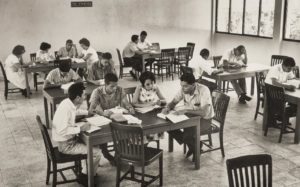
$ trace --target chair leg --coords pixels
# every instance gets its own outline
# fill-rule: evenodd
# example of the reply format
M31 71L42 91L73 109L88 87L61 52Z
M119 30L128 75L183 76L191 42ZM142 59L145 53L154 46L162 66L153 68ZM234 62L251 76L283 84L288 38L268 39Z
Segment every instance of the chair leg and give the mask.
M9 84L5 83L5 91L4 92L5 100L7 100L8 92L8 85Z
M159 184L161 186L163 186L163 155L162 153L159 159L159 174L160 178L159 181L160 179Z
M259 111L259 107L260 107L260 101L259 98L257 99L257 106L256 106L256 111L255 112L254 120L256 120L257 119L257 116ZM258 96L259 97L259 96Z
M158 140L156 141L157 145L157 149L160 149L160 141Z
M53 165L53 178L52 187L56 187L57 179L57 164L55 163L51 164Z
M120 177L121 171L120 164L118 161L117 165L117 169L116 182L116 187L119 187L120 185Z
M220 146L222 155L222 157L225 157L224 147L223 136L223 132L220 132L219 135Z
M212 146L212 137L210 133L208 135L209 145Z
M227 94L229 90L229 81L227 81L226 92Z
M141 171L142 169L141 175L142 173L141 178L141 187L147 186L145 184L145 166L142 166Z
M51 169L51 161L47 156L47 168L46 179L46 183L48 186L49 182L50 175Z
M183 149L184 154L186 154L186 150L187 152L186 148L186 144L184 142Z
M130 174L132 179L134 179L135 175L134 176L134 172L135 174L134 169L135 171L134 166L130 166Z

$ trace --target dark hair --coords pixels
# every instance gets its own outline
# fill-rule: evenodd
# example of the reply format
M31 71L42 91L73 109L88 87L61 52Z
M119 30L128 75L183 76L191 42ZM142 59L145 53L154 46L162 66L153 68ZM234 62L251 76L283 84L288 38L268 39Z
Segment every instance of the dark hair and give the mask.
M205 48L200 51L200 54L203 58L205 56L209 56L209 50Z
M112 57L111 53L107 52L103 54L102 53L102 58L105 59L109 60L113 58Z
M25 52L25 47L21 45L18 45L14 47L12 51L13 54L17 56L20 55L24 54Z
M133 42L137 41L139 36L137 35L132 35L131 40Z
M180 80L186 82L191 85L195 83L196 81L194 75L190 73L184 73L180 78Z
M48 43L44 42L42 42L40 46L40 50L44 50L42 51L47 50L51 48L51 45Z
M108 85L111 83L109 82L118 82L118 77L113 73L108 73L104 76L105 84Z
M142 35L147 36L147 32L145 31L143 31L139 34Z
M90 43L88 39L84 38L83 38L79 40L79 43L84 45L88 47L90 46Z
M68 96L71 101L73 101L78 95L78 97L82 97L83 91L85 90L85 86L84 86L83 82L77 82L73 84L69 87L68 92Z
M139 79L143 87L145 86L144 83L145 85L145 81L149 79L155 83L156 81L155 76L152 72L146 71L144 72L140 75Z
M282 63L282 65L289 67L294 67L295 66L295 62L294 58L290 57L287 57L287 59L286 57Z
M71 59L68 59L64 60L60 60L59 63L59 70L62 72L69 72L71 68Z
M245 49L245 46L241 45L239 45L236 49L239 51L241 51Z
M69 38L66 42L66 44L73 44L73 41L70 39Z

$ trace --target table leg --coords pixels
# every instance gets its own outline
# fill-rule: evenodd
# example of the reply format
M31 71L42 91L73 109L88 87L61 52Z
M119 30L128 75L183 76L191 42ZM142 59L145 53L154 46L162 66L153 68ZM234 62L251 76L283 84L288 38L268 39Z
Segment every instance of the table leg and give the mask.
M222 81L221 80L217 80L217 87L218 91L220 91L221 93L222 89L221 91L222 87Z
M47 99L48 98L44 97L44 105L45 115L46 127L49 128L49 119L48 108L48 104Z
M295 135L294 139L294 143L297 144L299 143L300 129L300 102L298 102L297 105L297 109L296 120Z
M169 140L168 144L169 142L169 152L173 152L173 138L169 135L168 134Z
M268 106L266 98L264 101L263 114L263 122L262 129L263 131L267 130L267 127L268 123L267 125L268 121L268 111L267 113L268 109Z
M251 95L254 95L254 91L255 81L255 77L251 77Z
M24 71L25 71L25 76L26 86L27 98L30 98L30 92L29 83L27 69L26 67Z
M195 169L200 169L200 123L194 127L195 129Z
M87 153L87 165L88 169L87 167L88 173L88 186L90 187L94 187L94 171L93 167L94 169L93 162L93 147L90 143L90 140L88 140L87 145L88 152Z
M146 71L145 70L145 59L143 54L142 56L142 72Z

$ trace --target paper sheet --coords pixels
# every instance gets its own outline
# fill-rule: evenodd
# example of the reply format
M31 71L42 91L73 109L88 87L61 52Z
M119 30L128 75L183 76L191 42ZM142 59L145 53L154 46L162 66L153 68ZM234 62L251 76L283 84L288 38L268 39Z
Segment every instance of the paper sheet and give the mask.
M171 122L176 123L189 119L186 115L182 114L183 115L175 115L174 112L176 111L171 111L170 113L166 115L161 113L157 114L157 117L164 119L169 119Z
M151 111L157 108L160 108L160 106L156 105L154 106L145 107L139 108L135 108L136 111L140 113L146 113Z
M92 133L92 132L102 129L100 127L91 125L89 130L88 130L85 132Z
M72 58L72 62L81 63L86 62L82 59L76 58Z
M73 84L75 83L73 82L69 82L71 83L62 84L61 87L64 91L68 91L69 87Z
M128 124L140 124L143 122L141 120L131 115L123 115L123 116L127 121Z
M109 119L105 117L97 115L94 116L89 118L86 118L87 122L88 122L93 126L102 127L100 126L109 125L107 124L111 123L112 120Z
M292 79L293 80L289 80L284 84L291 85L292 85L296 87L296 88L300 88L300 80Z

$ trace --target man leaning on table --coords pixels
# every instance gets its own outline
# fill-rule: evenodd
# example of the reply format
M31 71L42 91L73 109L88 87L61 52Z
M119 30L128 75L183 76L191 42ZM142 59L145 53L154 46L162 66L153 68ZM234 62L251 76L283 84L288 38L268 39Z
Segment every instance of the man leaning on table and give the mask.
M162 110L162 113L166 114L173 110L178 103L183 100L184 104L184 109L176 111L179 114L195 114L201 116L200 130L204 132L204 131L208 130L211 124L211 120L214 116L214 112L210 90L206 86L197 83L193 74L186 73L182 75L180 79L181 81L181 89L173 99L167 106L167 107ZM194 132L194 128L190 127L191 128L185 128L183 132L180 130L174 130L168 132L170 136L176 140L179 144L186 143L189 149L186 156L187 158L194 154L195 141Z
M68 39L66 42L66 43L65 47L61 47L58 52L58 57L67 58L76 58L77 56L78 55L76 46L71 39Z
M134 113L134 109L130 103L128 101L123 89L119 86L118 85L118 79L116 75L112 73L109 73L105 75L104 79L105 85L97 88L92 92L90 100L90 105L89 110L91 113L95 112L96 114L110 118L111 117L113 113L108 109L111 109L119 106L124 108L128 110L130 113ZM100 145L100 147L102 150L103 156L113 165L115 165L114 161L114 157L109 153L107 147L107 143Z
M85 131L89 129L90 125L87 123L75 123L75 119L76 115L87 115L91 114L86 110L79 109L80 105L82 104L85 99L85 88L82 82L78 82L70 86L68 93L68 97L61 102L54 115L53 122L52 133L52 137L54 141L58 142L58 149L61 153L68 154L87 154L87 146L82 142L80 140L77 136L81 131ZM101 156L100 148L93 148L93 158L94 174L96 174L99 163ZM82 163L82 173L79 177L79 183L87 187L87 172L86 163Z
M228 66L234 66L238 68L240 68L247 65L248 59L246 50L244 46L242 45L240 45L235 48L227 51L222 57L221 61L219 62L222 63L218 66L223 66L224 68ZM252 98L248 96L247 97L246 88L246 82L245 78L243 78L236 80L232 80L230 81L239 98L239 103L244 104L246 104L246 101L250 101Z

